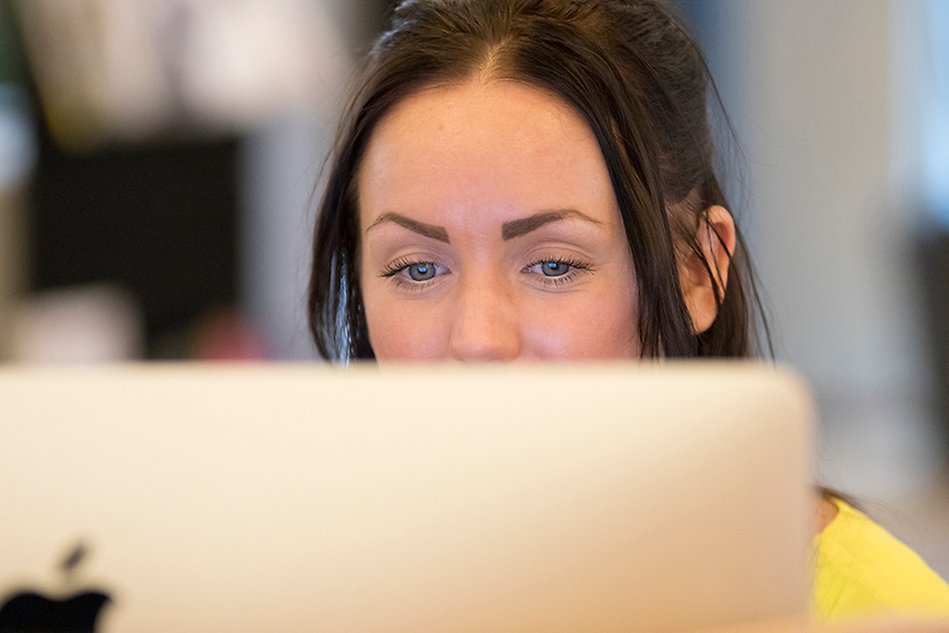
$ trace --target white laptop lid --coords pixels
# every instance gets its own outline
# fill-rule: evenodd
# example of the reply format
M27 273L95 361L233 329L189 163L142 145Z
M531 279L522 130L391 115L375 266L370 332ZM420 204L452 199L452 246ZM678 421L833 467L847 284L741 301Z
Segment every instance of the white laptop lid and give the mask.
M52 600L40 608L70 619L68 599L92 589L109 595L96 629L107 632L190 631L670 631L804 613L807 607L806 553L812 514L808 466L811 408L800 382L778 370L745 364L670 364L655 366L334 369L320 366L122 366L94 369L0 369L0 606L21 611L26 590ZM80 542L86 553L68 573L59 564Z

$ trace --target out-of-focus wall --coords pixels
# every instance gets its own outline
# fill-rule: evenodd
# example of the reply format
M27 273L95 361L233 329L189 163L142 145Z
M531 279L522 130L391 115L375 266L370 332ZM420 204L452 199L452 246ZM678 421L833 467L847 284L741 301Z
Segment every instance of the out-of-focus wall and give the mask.
M313 4L323 17L319 22L322 58L320 83L326 88L307 111L290 111L269 121L246 136L242 144L242 168L239 177L240 196L242 201L240 283L241 302L248 317L266 336L271 355L281 359L312 359L315 353L308 333L305 303L309 272L311 238L319 190L318 185L325 157L330 150L337 120L345 99L357 49L372 27L374 14L343 0L322 0Z
M23 155L10 128L34 135L38 158L12 194L4 175L15 161L4 160L0 176L0 360L94 362L107 358L310 359L315 355L306 326L305 299L319 175L347 92L356 58L367 50L371 35L380 28L385 5L382 0L262 0L228 4L181 0L129 3L119 0L23 0L0 5L0 158ZM122 304L138 343L104 355L90 352L91 332L78 323L95 324ZM10 127L6 85L13 77L24 100L22 125ZM82 353L48 355L71 345ZM9 70L21 60L22 78ZM19 207L8 202L15 193Z
M314 4L323 16L321 84L326 87L319 101L307 112L291 112L268 123L247 136L243 144L243 168L240 187L244 208L242 231L241 300L248 316L265 333L272 355L282 359L312 359L314 347L309 334L305 309L312 233L320 191L319 183L327 155L330 151L339 116L349 92L349 85L360 57L367 52L374 34L381 26L384 2L354 2L347 0L314 0Z
M241 191L244 204L241 281L243 306L253 322L267 335L271 354L280 359L311 359L316 354L309 333L305 309L312 234L320 192L320 183L327 156L330 152L340 113L349 94L349 85L362 56L367 53L373 37L382 26L385 3L381 1L312 0L324 17L325 32L320 35L324 58L321 80L326 89L311 111L304 113L289 113L261 127L244 140Z
M682 2L703 44L742 151L737 161L725 157L732 174L729 189L758 265L778 360L799 369L814 386L823 423L818 471L819 480L856 495L880 513L918 497L938 498L946 460L946 441L932 408L934 378L929 364L918 253L919 233L926 223L914 174L920 147L916 93L926 77L918 72L925 0L719 0ZM949 552L934 546L932 553L949 570Z
M913 2L882 0L796 0L724 0L698 5L695 19L743 152L744 182L730 183L759 268L779 359L799 369L815 385L825 425L823 479L851 490L893 495L935 474L939 455L929 404L930 379L925 359L919 283L913 251L919 219L918 205L894 181L894 157L907 151L893 132L896 121L894 50L898 44L894 13Z
M14 36L12 27L13 17L8 6L0 3L0 360L8 356L12 345L12 325L15 299L26 285L28 275L25 267L27 200L27 185L36 161L36 141L29 117L29 105L25 87L25 62L18 53L19 40Z

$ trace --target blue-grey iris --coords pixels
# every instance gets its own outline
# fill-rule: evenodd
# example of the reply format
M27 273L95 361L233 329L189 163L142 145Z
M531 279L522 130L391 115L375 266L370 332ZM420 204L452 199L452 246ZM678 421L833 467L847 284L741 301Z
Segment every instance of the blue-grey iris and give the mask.
M552 261L542 263L542 270L544 275L550 277L557 277L565 275L569 271L570 265L564 262Z
M428 262L412 264L408 269L409 275L414 281L425 281L435 277L435 264Z

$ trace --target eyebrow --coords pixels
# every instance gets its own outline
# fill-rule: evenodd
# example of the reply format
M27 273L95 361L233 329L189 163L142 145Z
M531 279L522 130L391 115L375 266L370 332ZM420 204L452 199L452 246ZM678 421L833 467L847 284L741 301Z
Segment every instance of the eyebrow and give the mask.
M575 209L560 209L537 213L527 217L514 220L502 224L501 231L502 240L506 241L520 237L553 222L571 218L579 219L603 227L603 223ZM390 222L426 237L450 244L448 233L444 227L421 222L395 212L386 212L379 216L366 230L367 232L380 225Z
M391 222L426 237L450 244L450 240L446 229L442 227L421 222L397 213L391 212L387 212L379 216L366 230L367 233L372 229L384 223Z
M580 219L603 227L603 223L575 209L561 209L559 210L545 211L520 219L507 222L502 225L502 240L510 240L522 236L550 223L571 218Z

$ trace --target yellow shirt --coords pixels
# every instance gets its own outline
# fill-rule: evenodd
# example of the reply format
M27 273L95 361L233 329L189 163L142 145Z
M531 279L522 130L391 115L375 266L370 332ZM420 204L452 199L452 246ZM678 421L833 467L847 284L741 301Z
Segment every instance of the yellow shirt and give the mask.
M949 617L949 586L913 551L863 514L842 501L833 499L839 513L815 540L816 568L814 591L814 611L821 621L837 621L879 614L894 613Z

